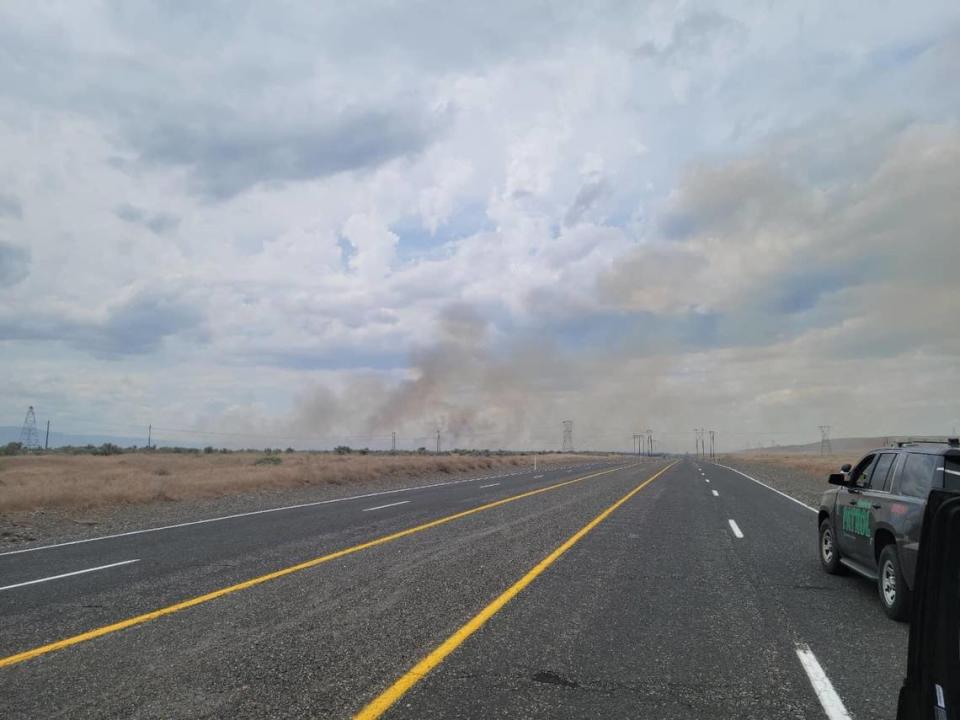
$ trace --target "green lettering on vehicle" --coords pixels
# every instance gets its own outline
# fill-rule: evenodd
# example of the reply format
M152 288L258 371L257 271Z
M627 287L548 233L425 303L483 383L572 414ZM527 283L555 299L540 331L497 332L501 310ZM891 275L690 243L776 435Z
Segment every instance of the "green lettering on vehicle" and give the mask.
M870 504L862 501L855 507L844 507L842 514L842 528L843 532L847 532L866 537L871 537L869 510Z

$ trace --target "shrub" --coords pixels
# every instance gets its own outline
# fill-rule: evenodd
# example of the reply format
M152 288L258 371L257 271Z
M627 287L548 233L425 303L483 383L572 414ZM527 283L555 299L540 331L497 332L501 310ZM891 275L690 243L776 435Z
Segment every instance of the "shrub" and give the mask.
M21 443L17 442L10 442L3 446L0 450L0 455L9 456L17 455L21 452L22 448Z
M348 446L343 445L335 447L334 452L341 455L350 454L353 450Z
M293 453L296 451L291 447L287 447L285 451L287 453Z
M282 463L282 458L278 457L274 455L264 455L266 456L257 459L254 463L254 465L278 465Z
M214 452L214 448L211 446L207 446L203 448L203 452L206 454L211 454Z

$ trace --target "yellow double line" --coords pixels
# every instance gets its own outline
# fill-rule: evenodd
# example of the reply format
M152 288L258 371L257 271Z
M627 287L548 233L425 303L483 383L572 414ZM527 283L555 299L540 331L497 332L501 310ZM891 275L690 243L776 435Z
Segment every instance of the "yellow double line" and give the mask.
M505 498L365 542L198 596L146 613L8 656L0 658L0 668L9 666L155 620L273 580L281 578L361 551L381 545L491 509L516 501L617 471L624 468L619 467L590 474Z
M568 550L628 500L672 467L676 463L671 463L633 489L597 516L559 546L515 583L409 670L387 689L354 716L354 720L377 720L408 691L478 630L513 598L531 583Z

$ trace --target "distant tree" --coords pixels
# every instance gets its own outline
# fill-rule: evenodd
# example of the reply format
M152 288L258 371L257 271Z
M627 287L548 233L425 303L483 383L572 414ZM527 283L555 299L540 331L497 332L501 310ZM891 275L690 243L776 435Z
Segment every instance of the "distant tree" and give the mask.
M334 452L339 455L350 454L352 451L351 446L341 445L334 448Z
M285 451L287 453L291 453L295 452L293 448L291 447L287 447Z
M7 456L11 456L19 454L22 450L22 445L18 442L9 442L0 450L0 454Z
M211 446L207 446L203 448L203 452L206 454L210 454L214 452L214 448Z

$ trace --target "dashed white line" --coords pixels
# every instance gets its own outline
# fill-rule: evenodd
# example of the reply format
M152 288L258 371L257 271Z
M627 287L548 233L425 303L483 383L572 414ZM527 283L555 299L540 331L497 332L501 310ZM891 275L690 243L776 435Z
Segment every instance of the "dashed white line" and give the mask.
M841 699L834 689L829 679L814 654L806 644L798 643L796 647L796 653L829 720L850 720L850 716Z
M488 484L479 486L480 489L483 489L498 486L502 483L490 483L492 484Z
M544 477L544 475L540 474L541 475L537 475L533 476L533 479L540 479Z
M733 519L729 519L728 522L731 529L736 538L741 539L745 536L744 535L737 524Z
M710 479L708 478L704 478L704 479L706 483L710 483Z
M383 509L397 506L409 503L409 499L404 501L401 501L364 509L361 511L365 512Z
M95 567L94 567L33 580L0 587L0 591L8 590L50 581L78 575L84 574L139 562L139 559L133 559Z
M719 497L719 495L718 491L714 490L711 491L714 497Z

